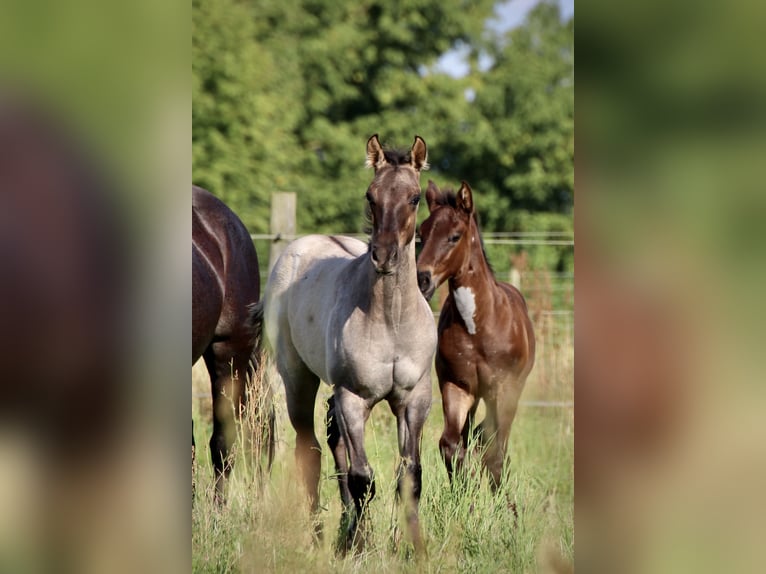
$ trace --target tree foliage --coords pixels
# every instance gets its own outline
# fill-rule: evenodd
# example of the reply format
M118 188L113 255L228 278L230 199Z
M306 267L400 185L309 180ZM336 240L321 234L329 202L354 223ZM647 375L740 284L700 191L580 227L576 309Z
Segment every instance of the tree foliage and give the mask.
M293 0L193 0L193 179L227 201L252 231L267 232L270 195L277 190L298 192L298 225L301 232L354 232L363 230L362 199L372 174L363 170L365 142L372 133L379 133L384 143L408 147L416 133L427 140L432 171L423 175L445 188L467 180L475 191L485 230L570 230L573 195L573 23L561 23L557 3L541 2L530 14L526 24L501 37L487 36L484 23L492 14L493 0ZM461 79L435 71L436 59L458 44L471 47L472 72Z
M519 211L570 214L573 201L574 178L573 65L573 22L561 23L557 4L541 3L530 13L526 25L512 30L503 37L492 39L474 48L474 66L470 77L473 102L463 120L452 124L450 140L443 146L440 156L445 172L467 179L480 194L484 227L495 230L522 230L518 224L531 221L519 215ZM482 51L494 60L489 69L481 70L476 63Z

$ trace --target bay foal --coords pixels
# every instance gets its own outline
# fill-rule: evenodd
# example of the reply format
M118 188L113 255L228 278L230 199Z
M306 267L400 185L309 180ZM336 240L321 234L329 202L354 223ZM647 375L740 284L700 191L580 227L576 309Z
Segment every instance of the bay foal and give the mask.
M426 196L430 216L421 224L420 233L423 245L417 264L419 287L426 299L430 299L437 287L445 281L449 281L449 294L444 303L439 317L436 365L444 414L444 428L439 445L450 479L462 465L479 398L485 400L486 416L476 433L484 448L483 462L489 473L493 490L499 486L511 427L523 387L534 362L535 340L525 301L520 292L511 285L497 281L485 255L476 217L472 192L468 184L463 182L457 194L441 192L433 182L429 181Z

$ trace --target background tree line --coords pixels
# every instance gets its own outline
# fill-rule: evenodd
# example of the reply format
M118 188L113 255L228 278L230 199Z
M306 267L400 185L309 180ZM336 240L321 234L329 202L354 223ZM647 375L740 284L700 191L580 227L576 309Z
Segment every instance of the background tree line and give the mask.
M422 182L432 179L441 187L457 187L464 178L474 189L483 231L571 231L574 181L573 21L562 22L558 4L543 0L530 12L524 25L499 36L485 29L485 21L492 16L494 0L193 0L193 180L223 198L253 232L268 232L270 197L275 190L297 192L299 232L360 232L364 228L362 198L372 174L363 169L365 141L376 132L386 144L409 147L416 132L428 142L431 170L423 174ZM434 68L439 57L457 45L468 47L470 72L457 79ZM571 247L538 260L537 265L569 272L573 267Z

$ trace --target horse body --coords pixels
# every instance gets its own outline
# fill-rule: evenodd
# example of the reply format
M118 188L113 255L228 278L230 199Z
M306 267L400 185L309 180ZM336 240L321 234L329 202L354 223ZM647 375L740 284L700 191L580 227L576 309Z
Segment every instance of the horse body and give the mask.
M462 464L479 399L484 399L487 417L477 429L477 434L486 447L483 460L495 489L500 484L504 459L511 427L522 390L534 362L535 344L533 329L523 297L516 288L496 280L483 251L470 188L464 181L456 197L443 194L429 181L427 200L430 212L429 218L421 225L423 248L418 261L418 277L421 290L428 299L437 287L447 279L450 291L441 311L438 328L439 340L435 363L442 397L445 425L439 445L450 477Z
M216 474L216 492L218 499L222 496L223 480L231 468L227 458L236 433L235 420L244 405L246 376L252 373L250 362L255 346L255 334L247 306L258 302L260 291L260 279L257 255L248 231L234 213L221 201L204 189L192 185L192 230L193 296L192 365L202 356L210 376L213 401L213 432L210 443L212 460Z
M403 297L403 293L416 293L417 287L414 265L409 271L380 277L369 262L368 245L354 238L312 235L298 239L288 246L277 270L273 274L271 293L266 309L267 336L272 340L278 340L278 333L287 328L291 334L286 359L294 359L308 367L314 374L331 385L350 387L358 380L366 383L351 389L364 398L370 407L391 394L410 392L423 375L423 365L432 358L435 342L419 336L418 324L432 317L423 297ZM272 308L280 308L280 312L270 313Z
M431 402L430 371L436 344L436 331L430 309L418 290L414 244L415 220L420 193L419 172L425 162L425 143L418 137L409 153L396 156L383 151L376 135L368 140L368 158L376 173L367 195L373 229L369 245L353 238L311 235L291 242L274 266L264 296L265 333L275 355L276 365L285 385L289 418L296 431L296 456L309 496L312 511L317 512L320 459L319 445L314 432L314 405L320 379L334 387L328 414L328 439L338 471L341 496L350 522L346 544L351 544L364 514L365 503L374 497L374 476L364 450L364 426L374 404L386 399L399 424L400 486L407 475L412 481L415 503L420 493L420 436ZM416 512L409 517L416 547L420 540Z

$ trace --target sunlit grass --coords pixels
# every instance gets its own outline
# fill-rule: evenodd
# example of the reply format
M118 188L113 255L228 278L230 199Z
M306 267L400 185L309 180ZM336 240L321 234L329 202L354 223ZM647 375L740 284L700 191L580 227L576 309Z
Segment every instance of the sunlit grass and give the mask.
M423 489L419 514L428 556L418 561L411 555L406 529L400 525L400 507L396 502L397 446L395 420L385 404L376 406L367 424L366 443L369 460L375 471L377 495L369 507L372 530L367 547L359 554L339 557L334 550L342 508L331 454L326 444L324 429L324 402L331 389L323 384L317 401L315 430L322 446L321 515L325 536L314 544L306 500L293 459L295 435L287 420L283 396L276 384L277 448L271 475L260 475L256 464L237 459L227 490L227 506L218 509L213 502L213 477L207 444L211 429L204 404L194 410L197 457L196 477L197 495L193 511L192 542L194 572L443 572L558 572L574 559L573 511L574 409L521 406L513 427L502 489L493 495L483 474L469 471L451 487L437 447L443 421L438 386L434 375L434 403L425 427L422 447ZM572 401L571 360L558 358L558 362L567 366L556 374L564 379L528 393L538 399ZM571 356L571 346L556 346L558 352ZM273 371L266 374L269 381L276 380ZM528 385L542 384L531 377Z

